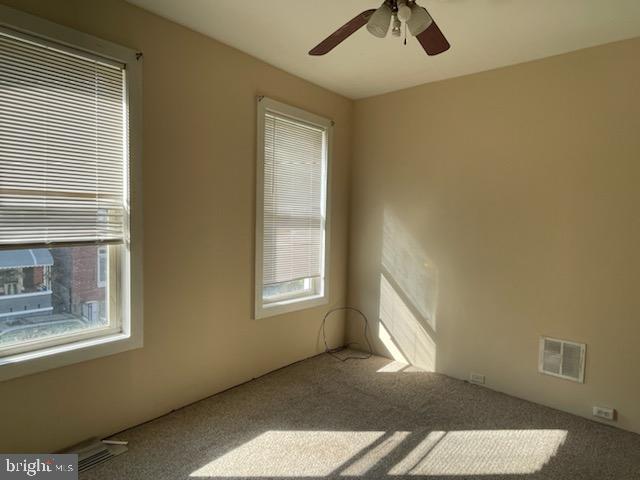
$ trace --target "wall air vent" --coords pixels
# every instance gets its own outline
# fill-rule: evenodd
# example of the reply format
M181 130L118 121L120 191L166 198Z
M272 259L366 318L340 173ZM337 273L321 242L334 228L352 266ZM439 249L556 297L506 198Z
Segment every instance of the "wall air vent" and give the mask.
M586 345L579 343L547 337L541 337L539 349L539 362L538 369L540 373L546 374L582 383L584 383L585 357Z

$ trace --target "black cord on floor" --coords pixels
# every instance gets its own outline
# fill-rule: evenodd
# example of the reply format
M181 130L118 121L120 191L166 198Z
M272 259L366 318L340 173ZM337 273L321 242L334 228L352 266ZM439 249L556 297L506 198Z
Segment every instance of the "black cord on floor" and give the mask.
M322 334L325 347L325 352L334 358L343 362L352 359L358 359L362 360L370 358L372 355L373 350L368 338L368 319L359 309L352 307L338 307L327 311L322 321ZM353 311L359 314L362 318L364 322L364 338L368 348L368 352L364 352L364 355L359 356L351 355L345 357L337 355L338 352L342 351L351 346L358 346L359 344L355 342L349 343L341 347L331 349L328 347L325 330L326 319L333 313L339 311L346 311Z

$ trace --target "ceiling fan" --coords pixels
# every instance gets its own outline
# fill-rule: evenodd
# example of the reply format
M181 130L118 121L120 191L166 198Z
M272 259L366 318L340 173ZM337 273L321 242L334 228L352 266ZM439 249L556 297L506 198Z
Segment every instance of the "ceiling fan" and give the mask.
M405 25L405 36L407 27L410 33L416 37L427 54L431 56L439 54L449 49L450 45L435 22L425 8L421 7L413 0L385 0L378 9L366 10L349 21L316 46L309 51L309 55L323 55L329 52L359 29L366 24L368 32L379 38L384 38L392 25L392 35L400 37L401 33L402 21Z

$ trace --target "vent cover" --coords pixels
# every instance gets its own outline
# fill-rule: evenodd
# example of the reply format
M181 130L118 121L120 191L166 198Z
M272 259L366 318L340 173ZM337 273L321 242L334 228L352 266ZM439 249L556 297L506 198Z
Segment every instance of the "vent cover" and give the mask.
M127 451L127 447L123 445L106 444L96 438L92 438L70 448L62 453L74 453L78 454L78 471L83 472L118 455Z
M539 351L539 372L550 375L582 383L584 383L585 355L586 345L579 343L547 337L541 337Z

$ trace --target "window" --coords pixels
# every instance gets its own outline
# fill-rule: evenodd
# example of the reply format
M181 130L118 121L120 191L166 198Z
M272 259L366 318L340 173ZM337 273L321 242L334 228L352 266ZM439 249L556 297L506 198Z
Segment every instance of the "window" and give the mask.
M257 191L255 316L260 318L319 305L327 302L327 271L328 247L327 186L331 121L267 98L261 97L258 102L258 134Z
M34 350L56 343L65 343L71 340L119 332L121 328L118 315L108 315L106 303L109 289L106 284L100 287L86 281L86 275L94 271L99 248L95 246L78 246L72 247L13 250L0 250L0 279L14 278L13 288L6 288L0 290L0 355L6 356L19 352Z
M5 7L0 7L0 378L11 377L141 346L140 308L132 315L131 296L139 294L139 269L132 269L132 256L139 254L136 207L140 200L130 195L130 179L137 174L130 161L138 151L134 126L139 72L135 52L96 39Z

